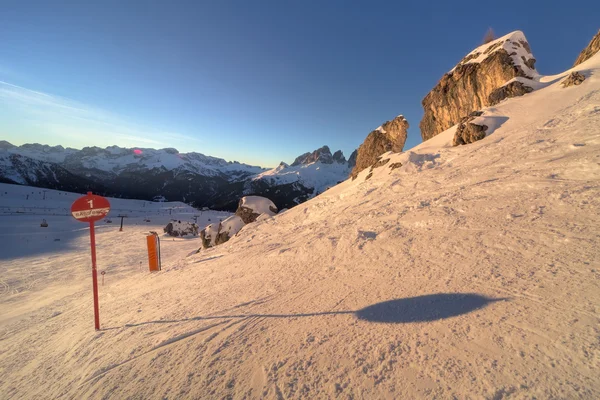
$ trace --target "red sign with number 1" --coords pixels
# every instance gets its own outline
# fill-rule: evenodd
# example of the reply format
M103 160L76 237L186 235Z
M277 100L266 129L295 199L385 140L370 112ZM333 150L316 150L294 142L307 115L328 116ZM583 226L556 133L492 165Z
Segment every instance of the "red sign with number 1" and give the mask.
M74 218L83 222L90 222L99 220L105 217L110 210L110 203L106 198L89 193L85 196L81 197L74 202L71 207L71 212Z
M95 330L100 330L98 293L97 282L96 252L95 245L95 231L94 222L103 218L110 212L110 204L108 200L102 196L94 195L89 191L86 196L81 197L74 202L71 207L71 212L74 218L82 222L88 222L90 227L90 235L91 251L94 306Z

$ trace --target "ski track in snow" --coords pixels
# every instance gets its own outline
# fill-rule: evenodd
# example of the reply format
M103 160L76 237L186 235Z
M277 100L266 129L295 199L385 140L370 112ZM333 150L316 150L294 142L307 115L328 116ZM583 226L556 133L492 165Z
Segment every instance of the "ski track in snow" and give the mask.
M562 89L558 82L531 94L491 107L488 115L509 116L486 140L451 149L452 129L403 154L389 154L390 163L359 175L280 215L246 226L226 244L194 254L199 239L163 239L163 272L147 273L143 232L161 229L168 220L167 214L144 225L141 218L126 220L126 233L113 226L97 230L99 268L108 270L100 290L102 331L94 332L90 287L88 241L85 229L68 242L48 242L42 254L0 259L0 398L392 398L600 398L600 333L600 189L600 84L598 55L577 67L588 70L588 79L580 86ZM3 234L40 221L34 216L4 224ZM399 169L388 168L394 162L403 162Z

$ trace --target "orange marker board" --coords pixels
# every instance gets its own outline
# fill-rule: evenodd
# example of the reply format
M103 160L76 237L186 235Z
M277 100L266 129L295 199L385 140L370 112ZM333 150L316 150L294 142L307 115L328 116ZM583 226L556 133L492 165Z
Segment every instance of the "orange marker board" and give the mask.
M147 237L148 258L149 262L149 271L159 271L159 266L158 255L157 250L156 239L154 235L149 235Z

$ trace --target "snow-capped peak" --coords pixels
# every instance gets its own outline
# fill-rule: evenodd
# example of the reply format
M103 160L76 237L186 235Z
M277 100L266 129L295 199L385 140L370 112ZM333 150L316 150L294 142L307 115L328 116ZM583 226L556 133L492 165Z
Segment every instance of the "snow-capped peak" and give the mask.
M493 54L503 50L512 58L514 65L522 69L525 74L533 78L539 75L534 65L536 61L531 52L530 47L526 38L522 31L515 31L480 46L476 48L464 57L449 73L452 73L457 67L470 64L480 63Z

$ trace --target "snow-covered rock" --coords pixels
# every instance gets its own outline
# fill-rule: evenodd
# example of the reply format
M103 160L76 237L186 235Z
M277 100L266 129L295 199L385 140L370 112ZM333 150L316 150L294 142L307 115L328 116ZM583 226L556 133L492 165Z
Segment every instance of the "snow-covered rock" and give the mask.
M208 225L200 232L200 236L202 243L202 245L205 249L216 245L219 229L220 223L216 222Z
M196 236L198 235L198 226L194 223L185 221L177 220L173 220L168 223L164 229L164 231L167 235L175 237L181 237L189 235Z
M267 213L263 213L258 216L255 222L258 222L266 220L272 218L272 215L271 215Z
M487 126L473 123L475 119L484 113L480 111L475 111L468 116L462 119L460 124L458 124L453 140L452 145L455 146L467 144L483 139L486 135Z
M241 217L234 215L224 220L220 223L216 244L217 245L227 242L230 238L237 234L244 226L245 224Z
M507 83L512 79L517 77L530 80L540 77L535 68L535 59L532 54L528 43L523 33L518 30L500 38L478 47L466 56L450 71L443 76L439 82L423 100L424 116L420 123L421 133L423 140L427 140L451 127L472 112L480 109L491 104L490 96L494 91ZM503 96L494 96L504 98L515 91L504 91Z
M402 114L390 121L387 121L368 135L363 143L359 147L357 151L356 162L351 174L353 179L363 170L371 166L378 161L380 155L389 151L398 153L402 151L406 141L409 124Z
M235 214L241 218L245 224L252 223L262 214L274 215L277 214L278 209L272 201L264 197L256 196L246 196L241 199L240 200L238 208Z
M495 105L508 98L516 97L524 95L533 91L533 88L517 78L502 86L492 91L488 98L489 102L489 105Z

